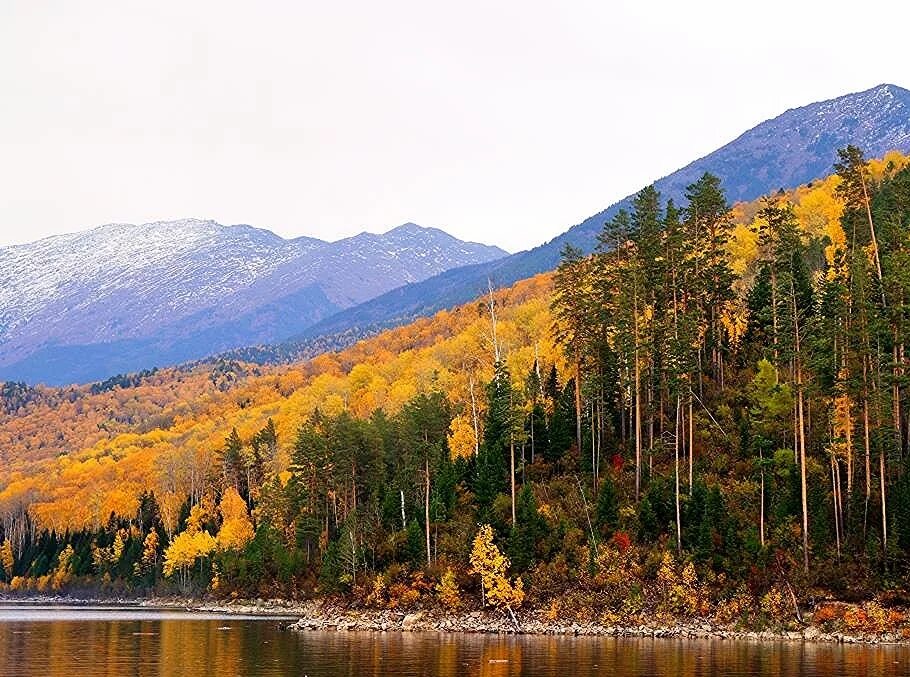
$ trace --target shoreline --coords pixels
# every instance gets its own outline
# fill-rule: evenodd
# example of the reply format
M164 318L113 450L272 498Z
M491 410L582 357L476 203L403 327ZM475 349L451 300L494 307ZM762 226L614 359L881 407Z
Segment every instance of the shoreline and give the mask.
M409 610L353 609L325 601L299 601L277 599L233 600L212 600L174 597L122 598L65 597L59 596L0 597L0 605L136 607L143 609L179 610L195 613L291 618L299 618L286 626L286 630L300 632L367 632L380 633L399 632L528 636L568 636L762 642L801 642L808 643L910 646L910 637L898 632L864 633L831 632L809 623L798 629L787 630L777 629L750 630L723 625L709 619L690 619L671 622L644 622L605 624L596 621L558 620L543 620L544 610L530 610L518 613L518 628L506 614L493 611L444 612L438 609Z

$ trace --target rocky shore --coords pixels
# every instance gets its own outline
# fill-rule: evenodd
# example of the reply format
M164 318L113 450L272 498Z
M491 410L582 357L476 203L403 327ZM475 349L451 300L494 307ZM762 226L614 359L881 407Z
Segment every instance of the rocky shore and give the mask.
M501 614L477 611L455 614L432 611L420 611L408 613L389 611L347 611L322 609L317 613L306 614L288 628L299 631L429 632L576 636L696 639L775 642L788 641L820 642L850 644L908 644L910 640L897 633L885 633L856 635L826 632L811 624L800 630L783 631L779 630L750 631L726 628L706 620L696 620L671 624L604 625L596 622L566 622L542 620L539 615L532 612L519 615L517 627L510 618Z
M205 603L187 606L201 611L250 615L299 616L299 620L289 625L287 629L296 631L361 632L433 632L479 634L575 636L626 637L724 640L774 642L817 642L847 644L910 644L910 638L899 632L863 633L830 632L808 622L800 630L748 630L724 626L708 619L695 619L668 624L656 623L604 624L596 622L545 620L545 611L528 610L517 614L518 626L507 614L490 611L447 612L438 609L410 611L353 609L325 601L296 602L260 599L214 604ZM163 600L149 602L160 606Z
M543 611L524 611L516 615L517 624L506 614L490 611L445 612L437 609L412 611L353 609L325 601L295 601L275 599L235 600L197 600L174 597L137 599L115 598L73 598L62 596L0 598L0 603L40 605L102 606L177 609L193 612L300 619L287 625L288 630L304 632L315 631L343 632L431 632L479 634L662 638L698 640L777 642L817 642L847 644L910 644L910 638L899 632L854 634L826 631L810 622L799 630L748 630L726 627L707 619L696 619L667 624L656 623L608 624L593 622L546 620Z

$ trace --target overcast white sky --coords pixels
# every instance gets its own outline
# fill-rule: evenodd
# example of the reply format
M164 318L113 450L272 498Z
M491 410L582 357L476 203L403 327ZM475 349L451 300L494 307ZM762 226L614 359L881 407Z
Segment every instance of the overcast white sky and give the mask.
M114 222L198 217L265 227L285 236L309 235L332 240L364 230L381 231L407 221L444 228L458 237L498 244L512 251L539 244L631 192L727 142L750 127L791 107L888 82L910 87L906 47L909 12L902 2L777 1L658 2L496 0L312 2L145 1L83 1L3 0L0 13L0 246Z

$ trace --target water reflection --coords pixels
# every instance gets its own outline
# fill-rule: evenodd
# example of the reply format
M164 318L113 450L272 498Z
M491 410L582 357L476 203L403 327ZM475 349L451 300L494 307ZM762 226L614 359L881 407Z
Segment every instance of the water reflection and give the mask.
M529 676L583 677L601 675L640 677L647 675L749 675L774 677L838 675L869 676L910 674L910 648L697 641L537 637L520 638L431 634L297 633L282 630L283 620L212 616L201 617L180 613L130 609L115 611L0 607L0 676L122 676L302 675L324 677L398 675L405 677L444 677L469 675L483 677Z

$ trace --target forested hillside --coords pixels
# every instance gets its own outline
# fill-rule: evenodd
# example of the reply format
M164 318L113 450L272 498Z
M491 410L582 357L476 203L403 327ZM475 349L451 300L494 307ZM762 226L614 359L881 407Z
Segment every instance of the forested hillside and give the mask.
M238 363L150 374L94 387L59 391L6 384L0 409L2 581L15 590L100 586L107 589L299 596L332 594L353 604L390 608L494 606L513 613L522 606L615 621L653 614L711 616L723 623L788 624L805 608L831 600L864 601L862 608L820 607L816 619L851 630L907 626L895 605L907 602L910 507L906 333L910 284L910 158L895 153L867 162L858 148L842 148L834 176L731 208L719 178L706 173L687 187L683 202L667 201L651 186L604 226L592 256L567 246L557 271L299 365L257 369Z

